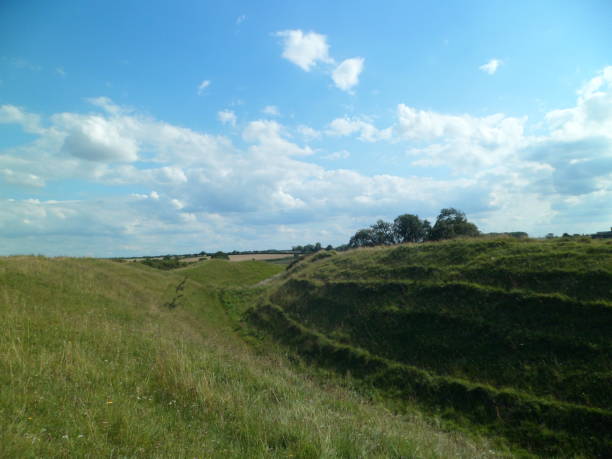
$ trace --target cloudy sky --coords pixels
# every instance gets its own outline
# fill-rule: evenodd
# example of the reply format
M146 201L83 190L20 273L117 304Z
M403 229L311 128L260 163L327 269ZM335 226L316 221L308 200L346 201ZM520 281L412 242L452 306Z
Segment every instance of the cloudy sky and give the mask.
M0 255L19 254L118 256L240 249L288 248L304 243L342 244L359 228L409 212L434 221L441 207L458 207L484 231L526 231L533 235L606 231L612 223L612 2L602 1L283 1L55 1L5 0L0 3Z

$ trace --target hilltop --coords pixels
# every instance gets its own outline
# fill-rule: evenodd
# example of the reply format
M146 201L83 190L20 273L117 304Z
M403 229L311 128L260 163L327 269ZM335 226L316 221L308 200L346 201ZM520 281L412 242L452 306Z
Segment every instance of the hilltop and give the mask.
M295 264L263 295L258 306L246 312L248 321L290 348L308 362L359 378L365 386L375 388L390 399L413 403L468 430L487 431L504 438L521 449L544 455L574 455L603 456L612 454L612 286L612 243L582 238L541 241L506 238L479 238L362 249L342 253L320 252Z

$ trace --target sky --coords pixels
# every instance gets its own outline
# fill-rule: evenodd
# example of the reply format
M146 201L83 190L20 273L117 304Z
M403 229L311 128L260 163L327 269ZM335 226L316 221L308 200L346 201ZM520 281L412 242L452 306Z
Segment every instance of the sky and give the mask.
M525 231L537 237L550 233L588 234L610 229L612 218L612 1L597 1L290 1L59 1L3 0L0 4L0 255L29 254L109 257L225 250L281 249L309 243L344 244L357 229L410 212L433 222L442 207L460 208L483 232Z

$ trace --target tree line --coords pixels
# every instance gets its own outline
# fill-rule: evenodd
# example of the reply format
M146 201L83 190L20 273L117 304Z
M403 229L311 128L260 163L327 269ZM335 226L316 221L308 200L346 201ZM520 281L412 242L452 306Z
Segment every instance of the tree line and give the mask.
M463 236L479 236L480 232L475 224L468 221L464 212L453 208L444 208L440 212L433 226L428 220L421 220L417 215L409 214L401 214L391 222L380 220L367 228L358 230L350 239L348 243L336 247L335 250L346 250L351 248L366 247L412 242L414 243L447 239ZM322 244L318 242L314 244L300 245L292 247L293 252L308 254L323 250ZM328 245L324 250L333 250L334 246ZM522 235L527 236L527 233L515 233Z
M387 222L383 220L379 220L368 228L358 230L350 239L347 247L351 248L398 244L399 243L432 241L455 238L461 236L479 236L480 232L475 224L468 221L464 212L453 208L444 208L440 212L433 226L428 220L421 220L417 215L409 214L400 215L392 222Z

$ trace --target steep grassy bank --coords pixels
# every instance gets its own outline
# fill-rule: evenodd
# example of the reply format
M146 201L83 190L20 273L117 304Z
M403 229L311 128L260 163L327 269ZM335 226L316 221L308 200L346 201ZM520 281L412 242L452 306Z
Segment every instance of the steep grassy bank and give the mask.
M349 390L320 382L296 369L281 356L269 352L261 356L234 335L232 322L220 302L221 294L251 302L250 294L221 290L219 286L248 286L269 275L270 264L207 262L177 271L160 271L144 266L86 259L48 259L40 257L0 258L0 319L4 329L0 336L0 457L315 457L487 457L496 455L484 444L475 445L461 436L438 431L416 414L394 415ZM175 309L164 307L176 294L176 287L186 276L188 280Z
M248 319L313 361L353 374L399 398L412 399L447 417L496 432L523 447L542 454L584 454L592 456L612 454L612 337L612 245L588 240L541 242L506 239L477 239L353 251L343 254L322 252L293 266L256 309L249 311Z

